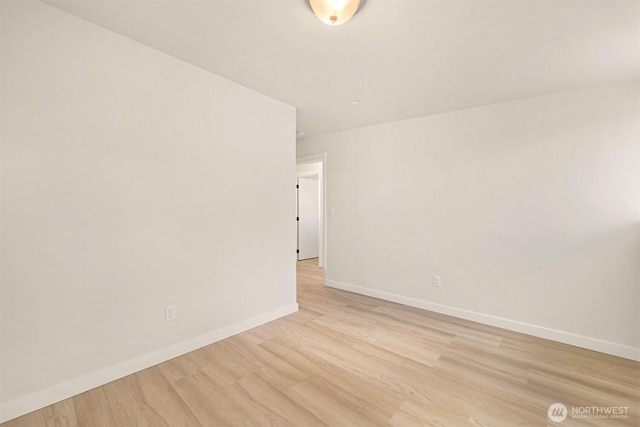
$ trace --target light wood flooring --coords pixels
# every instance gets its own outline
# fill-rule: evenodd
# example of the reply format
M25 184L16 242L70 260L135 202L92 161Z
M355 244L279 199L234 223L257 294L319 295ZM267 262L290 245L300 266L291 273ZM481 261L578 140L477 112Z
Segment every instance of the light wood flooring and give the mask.
M333 289L322 285L322 271L313 260L298 262L298 292L299 312L153 367L6 423L2 427L33 426L335 426L592 426L640 426L640 364L635 362L496 328ZM571 416L571 407L628 407L627 419L578 419ZM554 402L564 403L570 414L564 422L556 424L547 419L547 408Z

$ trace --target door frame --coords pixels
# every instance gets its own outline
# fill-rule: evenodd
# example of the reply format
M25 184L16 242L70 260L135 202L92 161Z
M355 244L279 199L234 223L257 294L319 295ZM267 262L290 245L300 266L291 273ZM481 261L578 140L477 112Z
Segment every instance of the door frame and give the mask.
M319 261L319 266L323 267L327 270L327 217L326 213L327 199L327 188L326 184L327 180L326 166L327 152L300 157L296 159L296 166L318 163L320 164L321 173L319 177L319 190L321 194L320 201L320 229L319 238L320 242ZM296 171L296 179L300 177L304 177L304 174L299 175ZM310 173L306 175L314 175Z

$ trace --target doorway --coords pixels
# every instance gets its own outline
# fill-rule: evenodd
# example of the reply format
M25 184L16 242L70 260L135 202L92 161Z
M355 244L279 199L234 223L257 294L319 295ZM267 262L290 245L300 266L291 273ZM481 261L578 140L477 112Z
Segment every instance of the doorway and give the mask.
M297 249L298 261L315 258L319 258L320 249L319 245L320 235L319 185L317 174L306 177L297 179L297 192L298 210L297 214L298 230L298 244Z
M326 193L325 188L326 176L325 172L326 162L326 153L297 158L296 171L297 206L298 232L298 260L318 258L318 265L326 268L326 220L325 209Z

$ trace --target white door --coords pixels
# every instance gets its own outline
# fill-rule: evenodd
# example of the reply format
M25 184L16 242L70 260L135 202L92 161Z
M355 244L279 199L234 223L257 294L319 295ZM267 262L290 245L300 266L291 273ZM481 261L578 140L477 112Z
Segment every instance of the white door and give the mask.
M298 178L298 260L317 258L319 255L319 202L318 179L306 178Z

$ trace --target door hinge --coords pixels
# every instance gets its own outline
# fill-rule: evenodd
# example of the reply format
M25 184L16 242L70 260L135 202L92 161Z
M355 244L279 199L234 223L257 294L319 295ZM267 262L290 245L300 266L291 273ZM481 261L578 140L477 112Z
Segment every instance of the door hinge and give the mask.
M299 217L296 217L296 221L299 221Z
M299 189L299 185L297 183L296 185L296 189Z
M296 250L296 253L299 254L299 250Z

